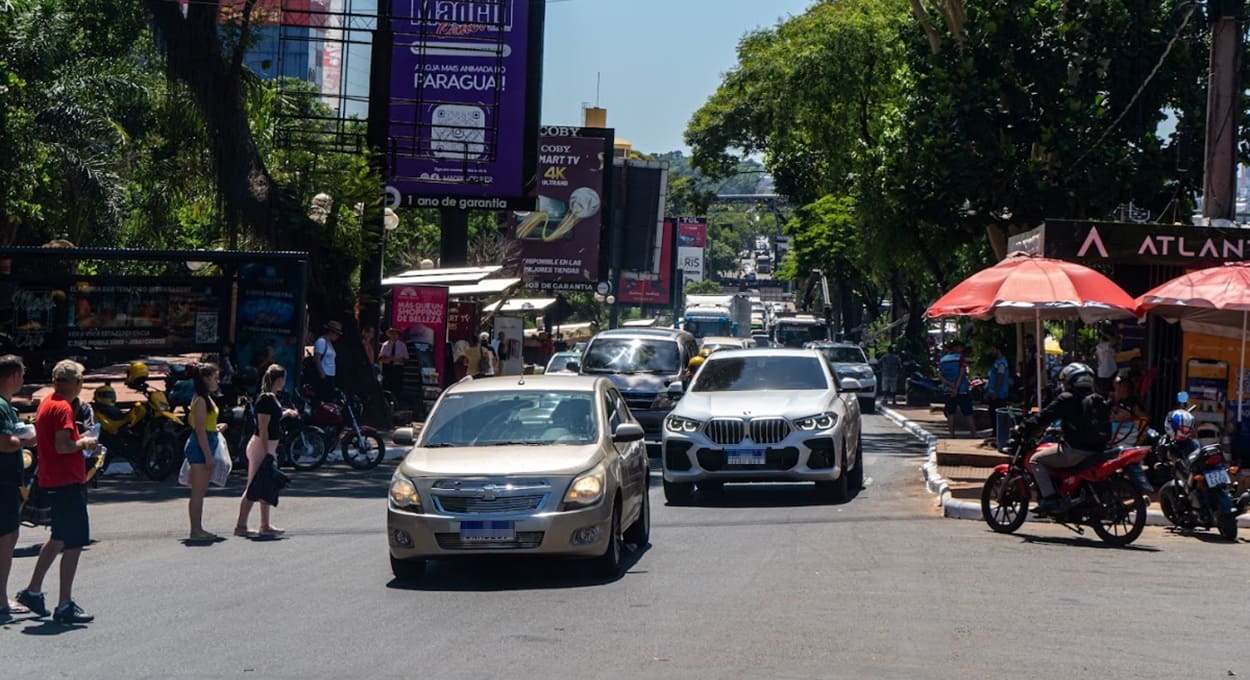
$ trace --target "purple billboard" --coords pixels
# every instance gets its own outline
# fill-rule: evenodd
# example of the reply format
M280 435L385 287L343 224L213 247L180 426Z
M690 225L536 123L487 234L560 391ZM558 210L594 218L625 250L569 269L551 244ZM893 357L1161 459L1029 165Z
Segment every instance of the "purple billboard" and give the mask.
M510 226L510 236L519 243L519 254L527 287L547 291L593 291L600 279L600 255L609 198L605 193L610 187L613 130L607 129L547 126L542 129L539 144L539 174L537 211L515 213Z
M392 15L394 37L390 89L390 200L407 206L470 209L532 209L532 182L535 173L542 58L543 0L395 0Z

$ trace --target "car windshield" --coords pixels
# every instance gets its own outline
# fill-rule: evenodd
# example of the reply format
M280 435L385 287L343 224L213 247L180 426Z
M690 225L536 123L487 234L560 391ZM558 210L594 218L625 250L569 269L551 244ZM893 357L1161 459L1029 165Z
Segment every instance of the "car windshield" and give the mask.
M733 324L730 320L724 319L688 319L685 320L684 329L692 334L696 337L706 337L732 334L733 330Z
M816 348L825 355L830 362L835 363L867 363L867 360L861 349L854 347L836 347L827 346Z
M550 391L516 390L505 391L450 393L444 397L426 425L421 446L428 448L515 445L588 444L596 441L597 433L593 405L593 391Z
M679 346L675 340L632 338L608 338L594 339L583 358L582 369L584 373L660 373L675 374L681 370Z
M825 390L829 388L826 376L817 357L759 355L755 356L734 356L709 359L700 370L690 392L785 390Z
M776 339L778 343L786 347L800 347L807 342L826 339L826 332L824 325L799 326L795 325L787 325L776 328Z
M580 355L576 352L564 352L553 355L545 369L546 373L565 371L568 363L578 361Z

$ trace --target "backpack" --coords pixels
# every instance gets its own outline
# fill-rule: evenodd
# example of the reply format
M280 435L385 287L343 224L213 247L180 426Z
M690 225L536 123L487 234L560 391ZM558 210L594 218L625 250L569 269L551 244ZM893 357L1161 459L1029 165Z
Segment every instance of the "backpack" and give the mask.
M1102 442L1110 442L1112 437L1111 418L1111 405L1101 394L1091 393L1083 398L1081 404L1082 416L1085 422L1082 430L1096 436Z

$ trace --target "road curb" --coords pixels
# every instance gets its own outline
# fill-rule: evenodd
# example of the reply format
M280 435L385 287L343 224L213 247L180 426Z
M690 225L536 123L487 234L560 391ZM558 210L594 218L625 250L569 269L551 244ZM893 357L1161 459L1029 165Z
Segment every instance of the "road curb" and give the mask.
M983 520L980 504L954 499L951 495L948 481L939 474L936 459L936 443L938 438L913 421L907 419L901 414L883 405L878 405L878 412L906 431L927 444L927 461L921 468L928 490L937 496L944 517L949 518ZM1171 522L1157 509L1152 506L1147 511L1146 524L1150 526L1172 526ZM1242 528L1250 528L1250 514L1238 517L1238 525ZM1039 519L1030 514L1027 521L1032 522L1051 521L1047 519Z

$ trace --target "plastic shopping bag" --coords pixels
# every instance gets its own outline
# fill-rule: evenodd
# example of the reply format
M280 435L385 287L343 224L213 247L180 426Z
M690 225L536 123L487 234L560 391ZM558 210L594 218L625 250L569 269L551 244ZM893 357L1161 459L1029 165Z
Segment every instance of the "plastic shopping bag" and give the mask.
M177 479L177 483L182 486L190 486L189 476L190 468L190 463L184 456L184 459L179 473Z
M232 461L230 456L221 436L218 436L213 439L212 445L213 449L212 453L214 461L210 479L210 485L221 487L225 487L232 471Z

